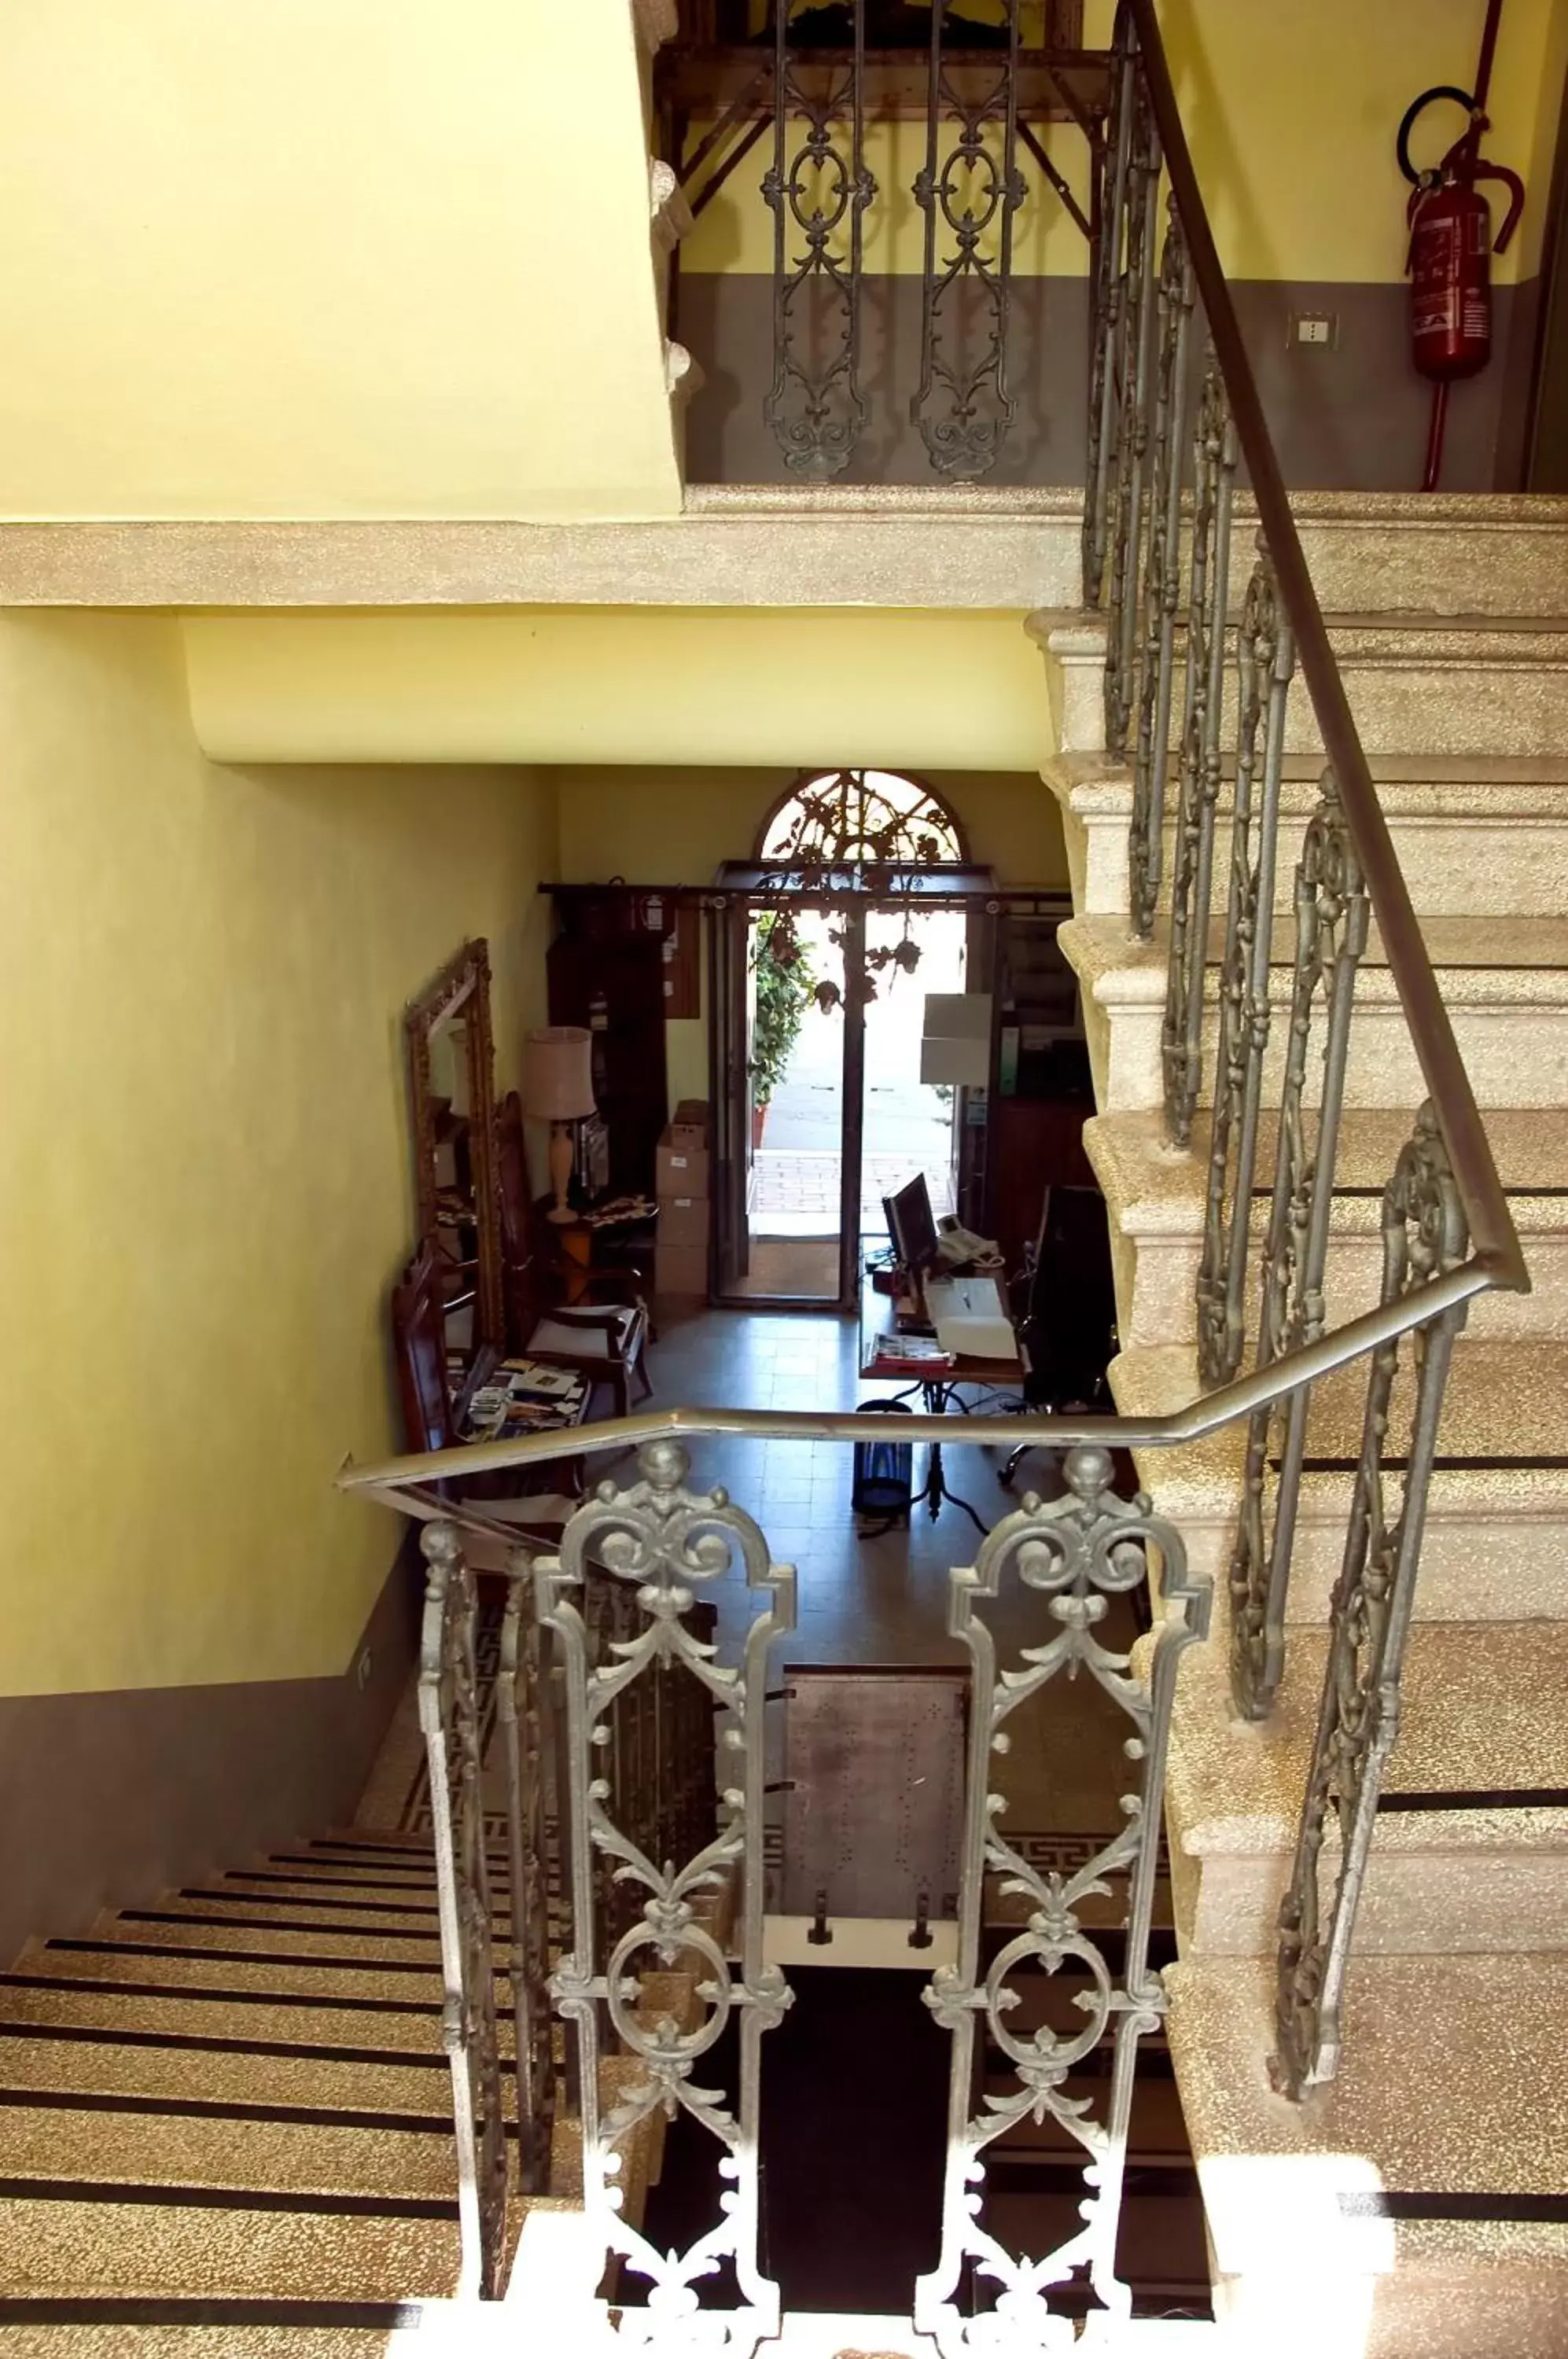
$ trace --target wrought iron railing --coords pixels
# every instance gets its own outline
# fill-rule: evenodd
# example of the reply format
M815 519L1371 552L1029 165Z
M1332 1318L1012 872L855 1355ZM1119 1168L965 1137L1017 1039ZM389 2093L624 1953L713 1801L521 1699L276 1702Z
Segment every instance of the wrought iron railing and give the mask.
M1095 306L1083 551L1087 601L1105 613L1105 739L1133 770L1130 919L1167 953L1161 1049L1169 1137L1186 1147L1210 1099L1203 1238L1194 1300L1202 1393L1180 1411L1147 1418L881 1415L880 1440L1066 1450L1067 1498L1007 1516L951 1577L949 1630L969 1648L975 1677L958 1958L928 1995L955 2039L942 2257L919 2291L919 2317L944 2349L962 2343L953 2292L971 2262L1027 2323L1075 2268L1115 2312L1115 2221L1137 2044L1164 2006L1145 1943L1178 1653L1208 1628L1208 1584L1187 1577L1179 1532L1107 1489L1109 1450L1159 1451L1245 1425L1243 1495L1227 1582L1232 1690L1245 1716L1265 1718L1279 1690L1312 1385L1362 1360L1369 1375L1313 1746L1279 1930L1275 2078L1294 2098L1338 2067L1340 2001L1399 1697L1445 1378L1468 1302L1486 1289L1529 1288L1519 1244L1345 697L1192 169L1150 0L1122 0L1112 120L1096 151ZM792 1622L795 1579L741 1506L688 1488L685 1441L731 1436L806 1442L863 1439L857 1414L681 1408L345 1472L342 1485L423 1519L430 1574L420 1696L430 1763L468 2287L494 2293L503 2271L508 2163L467 1533L512 1564L501 1646L520 2184L543 2183L556 2080L550 2009L576 2027L587 2198L610 2255L648 2281L651 2313L678 2322L713 2267L733 2267L735 2342L771 2332L778 2302L757 2256L758 2042L789 1995L762 1955L761 1698L769 1646ZM1084 2228L1045 2259L1017 2260L985 2233L974 2192L1007 2095L972 2120L970 2052L982 2016L1016 2075L1018 2105L1051 2108L1081 2046L1047 2028L1020 2042L1006 2031L1006 1965L978 1973L981 1896L988 1874L1008 1878L1028 1909L1010 1962L1083 1961L1116 2036L1103 2120L1057 2114L1084 2147ZM1129 1713L1138 1772L1127 1832L1080 1875L1042 1879L1007 1843L985 1788L989 1750L1018 1698L1084 1667ZM1375 928L1427 1090L1383 1193L1383 1277L1374 1308L1331 1327L1324 1288L1356 981ZM657 2108L688 2111L723 2147L726 2192L711 2231L681 2256L659 2255L626 2219L619 2198L620 2144ZM453 1505L452 1478L636 1446L642 1476L626 1491L606 1484L569 1519L558 1550L525 1546L478 1501ZM1295 872L1293 961L1272 984L1287 706L1299 672L1327 760ZM1157 1576L1168 1608L1141 1675L1094 1639L1105 1599ZM1040 1596L1039 1643L1002 1679L985 1608L1007 1583ZM1092 1881L1126 1876L1128 1936L1115 1973L1077 1908ZM643 1974L688 1962L705 2013L693 2029L637 2006ZM1259 550L1239 602L1233 596L1234 487L1245 465L1257 509ZM717 1650L707 1598L734 1571L749 1603L744 1640ZM641 2067L619 2106L602 2113L597 2061L614 2038ZM738 1903L735 1959L704 1924L703 1897L723 1883ZM738 2014L742 2033L733 2093L707 2086L719 2033ZM568 1914L552 1964L548 1931L553 1825ZM1274 1122L1272 1178L1260 1245L1251 1236L1268 1116ZM733 1769L715 1811L696 1761L714 1756ZM684 1787L649 1730L680 1725ZM1225 900L1217 959L1209 940L1219 877Z

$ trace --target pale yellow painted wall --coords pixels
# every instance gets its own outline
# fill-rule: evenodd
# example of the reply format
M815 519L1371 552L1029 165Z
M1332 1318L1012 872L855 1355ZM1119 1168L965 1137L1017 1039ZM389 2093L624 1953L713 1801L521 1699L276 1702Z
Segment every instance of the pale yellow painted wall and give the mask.
M808 764L1036 770L1051 749L1043 663L1017 614L905 610L557 608L510 611L191 616L184 624L194 723L200 743L219 759L281 761L433 761L800 766Z
M680 506L649 240L648 178L630 0L52 0L0 10L0 310L7 359L0 379L0 516L656 515Z
M765 816L796 777L796 767L647 768L627 766L565 769L555 771L561 881L590 884L619 875L630 883L707 886L723 860L749 857ZM1058 804L1036 774L922 770L919 773L958 813L975 858L994 866L1003 882L1067 886L1067 864ZM672 1020L665 1028L670 1098L707 1093L706 1024L699 1018Z
M1405 188L1394 161L1394 136L1406 105L1421 89L1443 81L1467 87L1474 73L1483 12L1480 0L1326 0L1301 6L1256 0L1161 0L1160 16L1193 158L1226 268L1240 277L1364 281L1397 280L1403 275ZM1531 197L1517 243L1495 265L1499 284L1537 270L1568 49L1568 11L1556 0L1508 0L1496 66L1486 152L1524 175ZM920 125L873 125L866 151L880 193L866 220L866 269L918 274L922 268L923 220L909 190L925 157ZM772 150L765 140L713 200L682 248L682 271L772 271L774 224L759 187ZM1029 197L1019 213L1016 265L1020 273L1083 274L1087 251L1083 238L1026 158ZM1086 182L1084 143L1072 125L1051 125L1047 149L1082 198ZM1089 46L1108 40L1112 8L1092 0L1084 23ZM1462 125L1455 110L1434 110L1428 138L1453 138Z
M393 1557L396 1521L333 1493L338 1463L399 1446L386 1341L385 1291L412 1242L412 1193L399 1012L468 933L491 938L502 1084L517 1080L520 1027L540 1013L548 910L533 888L555 863L549 789L517 773L243 772L205 762L189 731L178 625L102 615L0 621L0 707L6 855L0 866L0 985L6 1012L0 1058L0 1243L7 1339L0 1367L7 1537L0 1600L0 1683L11 1693L340 1673Z

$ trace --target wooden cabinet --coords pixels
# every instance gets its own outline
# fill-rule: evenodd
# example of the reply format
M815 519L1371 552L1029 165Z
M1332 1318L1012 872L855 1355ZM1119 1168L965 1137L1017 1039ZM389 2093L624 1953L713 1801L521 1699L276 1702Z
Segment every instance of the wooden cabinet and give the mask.
M595 1100L608 1134L610 1189L618 1193L654 1193L655 1150L669 1116L666 1058L663 946L658 936L629 931L615 920L614 897L606 896L604 921L594 923L595 904L572 903L568 909L567 929L550 947L547 960L550 1021L586 1027L593 1036L592 1061Z

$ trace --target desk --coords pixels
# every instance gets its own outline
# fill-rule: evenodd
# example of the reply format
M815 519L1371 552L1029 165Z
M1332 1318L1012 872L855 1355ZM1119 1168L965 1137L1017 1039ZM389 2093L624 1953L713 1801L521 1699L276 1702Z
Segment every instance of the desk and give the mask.
M651 1293L651 1261L659 1212L656 1199L639 1196L622 1196L576 1212L571 1222L557 1223L547 1217L554 1200L550 1197L538 1199L535 1208L541 1232L559 1252L564 1299L568 1305L581 1302L587 1295L592 1276L623 1277ZM650 1263L646 1272L632 1257L637 1255Z
M868 1273L862 1273L858 1354L861 1380L879 1380L895 1386L903 1396L919 1388L927 1411L945 1415L955 1397L966 1386L984 1391L1004 1390L1018 1395L1016 1406L1020 1412L1026 1405L1021 1395L1025 1373L1022 1359L1004 1360L961 1354L946 1364L934 1364L930 1373L889 1367L876 1357L876 1338L897 1326L897 1298L876 1290ZM976 1509L946 1486L941 1442L931 1441L925 1482L911 1495L911 1509L922 1498L931 1519L936 1521L946 1500L960 1507L984 1534L988 1528Z

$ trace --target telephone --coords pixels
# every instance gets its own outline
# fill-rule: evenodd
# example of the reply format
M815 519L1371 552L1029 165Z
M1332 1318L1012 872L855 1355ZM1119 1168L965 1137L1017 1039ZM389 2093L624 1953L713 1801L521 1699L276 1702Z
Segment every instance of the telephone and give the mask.
M963 1226L953 1215L941 1217L938 1223L937 1249L940 1261L949 1268L970 1266L977 1269L996 1269L1002 1266L1003 1257L996 1243L981 1237Z

